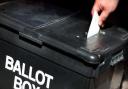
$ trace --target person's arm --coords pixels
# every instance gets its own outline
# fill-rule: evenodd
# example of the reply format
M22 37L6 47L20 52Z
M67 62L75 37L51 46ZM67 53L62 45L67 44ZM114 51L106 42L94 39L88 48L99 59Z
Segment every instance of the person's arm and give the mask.
M119 0L95 0L95 2L92 10L92 14L93 14L94 10L101 13L99 19L99 25L102 26L103 26L105 21L111 12L112 14L113 10L114 12L117 6L118 6Z

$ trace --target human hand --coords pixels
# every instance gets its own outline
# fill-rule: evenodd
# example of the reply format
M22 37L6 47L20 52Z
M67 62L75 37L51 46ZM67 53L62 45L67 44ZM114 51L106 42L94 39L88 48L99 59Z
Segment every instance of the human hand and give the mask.
M115 11L116 7L117 8L119 0L95 0L94 7L93 5L92 12L92 16L95 10L96 11L99 13L100 13L99 20L99 25L102 26L103 26L105 21L110 14L111 13L114 11Z

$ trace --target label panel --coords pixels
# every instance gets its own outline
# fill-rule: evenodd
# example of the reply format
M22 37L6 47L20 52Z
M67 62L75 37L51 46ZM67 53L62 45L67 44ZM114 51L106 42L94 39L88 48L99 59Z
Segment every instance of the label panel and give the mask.
M89 79L78 74L67 69L63 68L63 67L53 63L44 58L40 57L25 50L21 48L16 47L3 41L0 41L0 89L87 89L89 84Z

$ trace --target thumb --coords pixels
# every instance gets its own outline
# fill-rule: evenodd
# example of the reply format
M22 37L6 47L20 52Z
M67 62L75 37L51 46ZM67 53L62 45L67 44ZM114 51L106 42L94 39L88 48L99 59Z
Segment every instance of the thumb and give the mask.
M93 16L94 12L94 11L99 12L100 10L100 9L99 5L96 1L92 9L91 13Z

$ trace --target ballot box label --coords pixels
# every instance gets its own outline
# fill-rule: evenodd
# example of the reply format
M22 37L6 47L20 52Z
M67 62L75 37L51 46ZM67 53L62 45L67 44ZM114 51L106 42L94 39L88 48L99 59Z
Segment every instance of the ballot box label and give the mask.
M22 78L21 78L17 76L15 76L14 81L14 89L25 89L26 85L27 87L28 85L29 89L40 89L40 87L38 87L44 85L46 82L46 88L49 89L50 85L50 83L53 79L54 77L52 75L45 73L41 70L38 70L33 74L33 67L31 66L28 68L29 70L28 69L29 73L27 74L25 74L26 68L25 69L26 65L25 63L22 63L18 60L14 60L13 57L6 55L6 59L5 66L6 69L13 72L17 72L18 74L19 75L31 81L36 82L39 86L37 87L33 84L30 83L32 82L26 81L22 81ZM35 75L36 76L32 76L32 74Z
M79 89L88 89L89 85L88 87L89 80L86 76L82 76L79 74L55 63L51 61L44 57L42 57L33 53L18 46L16 46L5 41L0 40L0 89ZM45 51L47 51L46 49Z

